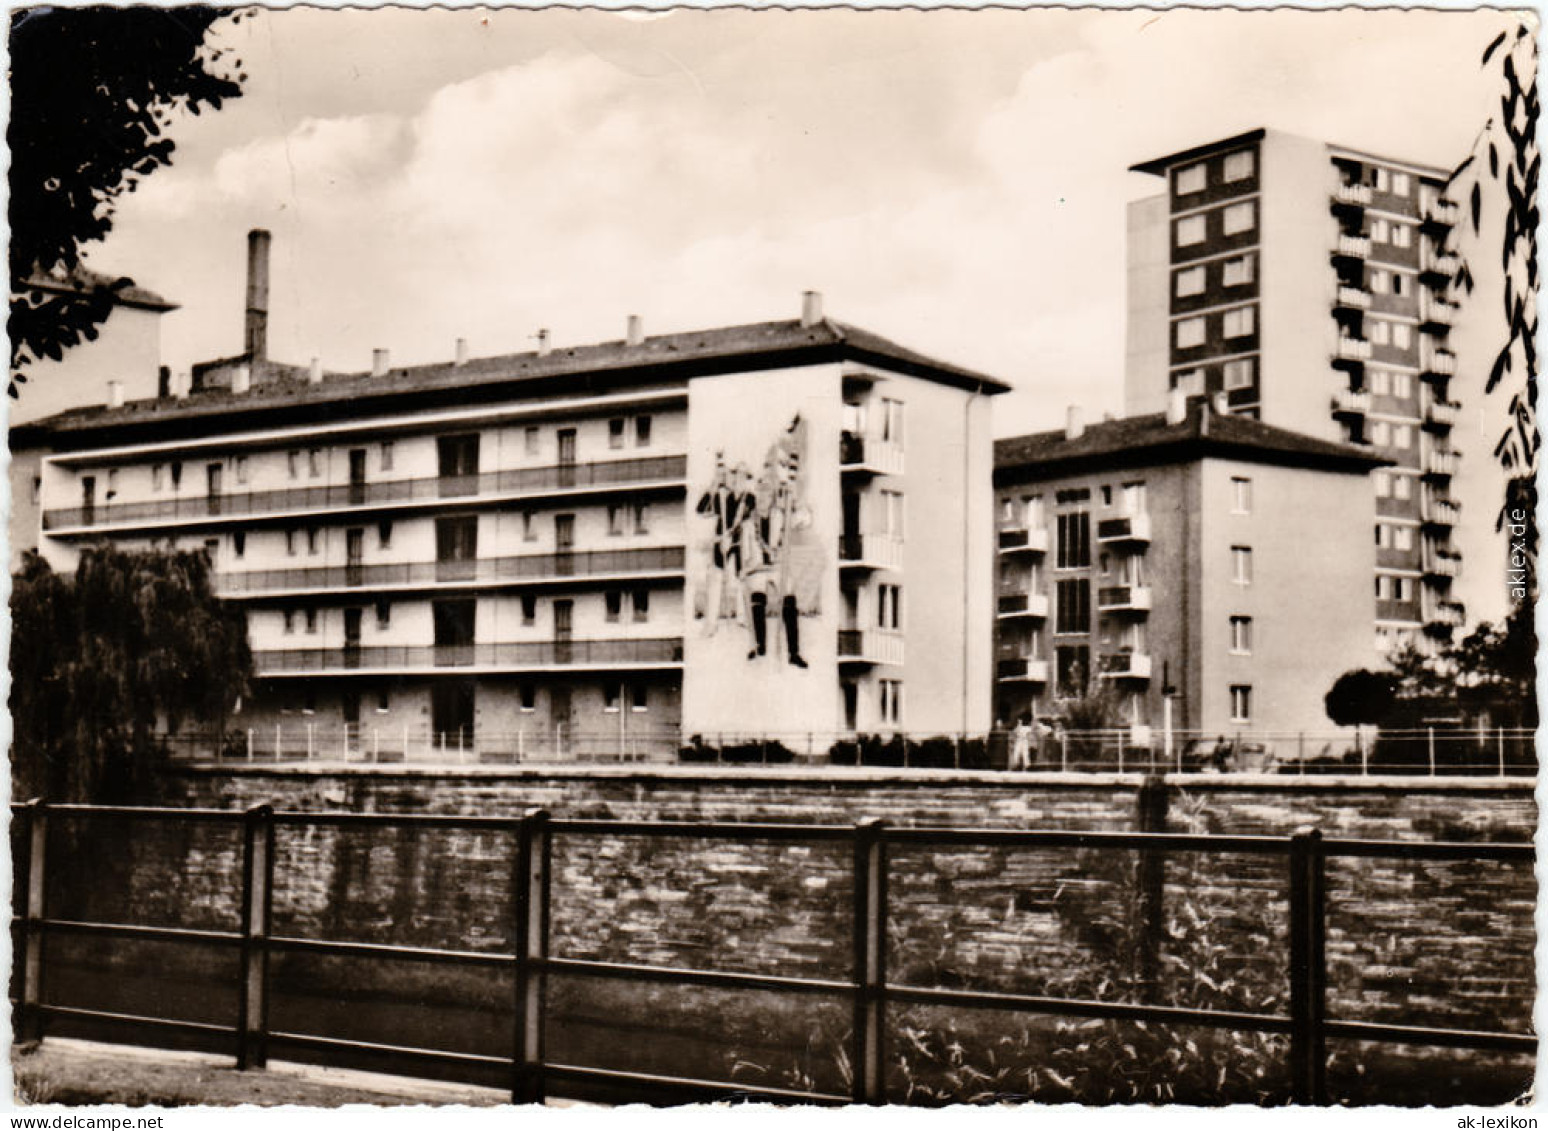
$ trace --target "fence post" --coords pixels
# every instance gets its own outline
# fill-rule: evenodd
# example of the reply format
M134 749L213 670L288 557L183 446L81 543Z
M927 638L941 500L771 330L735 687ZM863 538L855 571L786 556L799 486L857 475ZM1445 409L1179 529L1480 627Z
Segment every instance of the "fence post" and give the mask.
M44 956L44 932L42 921L46 918L47 844L47 807L41 799L33 799L26 804L28 838L25 901L23 906L24 946L18 1038L23 1041L37 1041L43 1038L44 1021L41 1009Z
M248 727L246 733L246 761L252 762L254 755L254 728Z
M1120 728L1117 738L1118 763L1118 773L1122 774L1124 772L1125 752L1125 736L1123 730Z
M1068 772L1068 732L1062 730L1060 734L1061 772Z
M1499 769L1499 776L1504 777L1506 773L1506 751L1504 729L1502 726L1497 729L1497 738Z
M1326 1105L1326 1055L1324 1027L1326 998L1325 921L1325 859L1319 830L1303 828L1291 836L1289 859L1290 996L1290 1071L1293 1103L1308 1105Z
M1140 933L1137 960L1139 981L1147 998L1158 982L1160 948L1165 931L1164 916L1164 898L1166 855L1163 849L1140 849L1136 863L1136 884L1138 889ZM1136 822L1140 833L1166 833L1170 795L1164 777L1158 775L1145 777L1136 796Z
M309 763L314 759L315 753L315 724L309 721L307 724L307 759Z
M272 807L266 804L245 810L244 817L241 963L242 977L237 1038L238 1068L244 1070L265 1067L267 1059L267 1015L268 1011L267 944L271 918L274 832Z
M548 944L551 847L548 812L530 808L517 823L517 848L514 872L515 889L515 1038L512 1102L518 1104L543 1103L545 1098L544 1055L545 965Z
M282 752L282 724L276 723L275 730L275 747L274 760L277 762L281 760Z
M1429 763L1429 776L1434 777L1436 774L1436 758L1435 737L1434 728L1430 726L1427 730L1428 761Z
M887 868L883 821L872 818L857 824L855 832L854 880L854 970L855 990L852 1059L853 1066L852 1095L854 1102L878 1105L885 1103L885 965L887 942Z
M1305 775L1305 732L1298 732L1297 741L1297 755L1298 771L1301 775Z
M962 768L962 760L961 755L962 749L963 735L957 734L953 736L953 763L954 769L959 770Z

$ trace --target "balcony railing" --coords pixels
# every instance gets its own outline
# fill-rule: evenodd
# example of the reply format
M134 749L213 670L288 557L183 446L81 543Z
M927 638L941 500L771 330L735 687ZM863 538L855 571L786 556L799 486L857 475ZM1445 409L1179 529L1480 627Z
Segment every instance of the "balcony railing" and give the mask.
M1420 315L1421 328L1432 333L1448 331L1454 324L1457 309L1456 305L1426 296L1421 302Z
M1346 336L1340 336L1337 340L1335 347L1334 356L1335 361L1344 362L1363 362L1370 359L1372 350L1371 344L1368 340Z
M1033 658L1010 658L997 660L996 673L998 680L1006 682L1025 682L1045 684L1049 682L1049 661Z
M1450 429L1458 423L1460 416L1460 405L1452 402L1433 402L1426 406L1425 412L1424 423L1428 426L1438 430Z
M1460 258L1454 254L1445 253L1429 256L1422 267L1421 274L1430 282L1443 284L1453 278L1460 267Z
M1362 416L1368 414L1371 408L1371 394L1367 391L1346 390L1337 391L1333 403L1334 411L1340 415L1351 416Z
M1148 513L1140 513L1099 520L1097 529L1098 541L1106 543L1138 542L1145 543L1151 542L1151 522Z
M837 635L837 656L840 664L878 664L899 665L904 662L904 642L901 634L854 629L840 629Z
M1423 470L1424 475L1433 477L1448 478L1456 475L1458 468L1458 458L1455 452L1431 452L1425 458Z
M1101 587L1098 592L1098 607L1101 612L1142 612L1150 610L1152 606L1152 594L1150 588L1143 586L1124 586Z
M1437 551L1426 557L1423 572L1428 575L1441 578L1454 579L1458 577L1460 572L1460 557L1453 552Z
M679 664L684 659L682 638L642 638L416 646L349 646L330 648L267 650L253 652L254 669L259 677L341 671L360 672L476 667L515 671L575 666L601 667Z
M1364 207L1370 205L1372 198L1372 191L1370 185L1360 184L1341 184L1335 190L1333 196L1333 204L1345 207Z
M840 434L840 457L841 471L896 475L904 473L903 449L895 442L846 431Z
M1462 626L1465 618L1465 607L1455 602L1443 602L1436 607L1428 619L1431 623L1453 628Z
M1360 235L1340 234L1335 249L1335 255L1342 258L1363 260L1369 256L1371 248L1371 241L1369 237Z
M616 487L660 481L680 482L686 474L686 456L657 457L510 469L465 476L445 476L237 493L45 510L42 523L44 530L131 525L145 525L212 518L225 519L293 512L321 511L501 495Z
M1423 206L1423 226L1434 229L1447 229L1455 226L1460 216L1460 206L1454 201L1440 199Z
M1460 505L1453 500L1434 500L1425 504L1423 514L1423 521L1426 525L1453 527L1460 521Z
M1099 673L1102 678L1148 680L1151 676L1151 658L1148 654L1135 652L1121 652L1101 655L1099 665Z
M842 566L854 568L887 569L896 569L902 566L902 541L895 536L876 534L861 535L841 535L839 539L839 558Z
M1428 352L1421 365L1421 376L1427 378L1448 378L1454 376L1456 371L1456 355L1450 351L1437 349Z
M463 560L340 566L222 573L215 575L215 588L222 597L239 597L287 590L370 589L441 584L523 582L599 576L681 572L684 567L685 550L678 546L668 547L531 555Z
M1020 553L1046 553L1048 548L1048 532L1045 526L1033 529L1021 528L1009 528L1001 529L998 534L998 551L1003 554Z
M997 605L997 616L1002 619L1023 618L1047 619L1049 608L1049 600L1046 594L1013 593L999 595Z
M1337 289L1335 299L1335 306L1360 311L1368 310L1372 304L1372 297L1370 292L1361 288L1347 285L1340 285Z

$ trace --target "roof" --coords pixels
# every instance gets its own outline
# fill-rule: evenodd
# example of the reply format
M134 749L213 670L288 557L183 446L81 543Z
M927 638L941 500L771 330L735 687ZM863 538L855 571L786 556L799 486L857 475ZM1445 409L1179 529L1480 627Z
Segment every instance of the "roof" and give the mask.
M1211 153L1262 140L1267 131L1262 127L1240 134L1202 144L1185 150L1132 165L1130 171L1161 175L1171 166L1198 158Z
M1092 424L1077 439L1067 439L1063 429L1000 440L995 443L995 482L1019 483L1087 470L1161 465L1216 458L1361 474L1393 462L1374 455L1365 447L1328 441L1263 423L1249 417L1216 413L1203 398L1191 402L1184 421L1169 424L1164 413L1135 416Z
M1010 390L1003 381L923 355L863 329L824 319L808 326L798 321L772 322L650 337L637 346L618 340L591 345L515 354L390 369L384 376L372 376L369 371L327 375L311 384L300 369L239 394L225 389L208 390L180 399L140 400L115 409L102 406L70 410L29 426L57 442L80 441L106 433L125 441L135 434L190 435L206 429L211 419L270 424L291 417L312 422L429 405L484 403L503 397L580 395L702 376L847 360L870 363L951 386L991 395Z
M112 286L117 280L78 263L69 273L51 274L36 270L28 280L28 285L38 289L60 293L79 293ZM128 280L123 280L126 284L115 292L115 300L118 304L165 312L178 309L177 304L170 302L161 296Z

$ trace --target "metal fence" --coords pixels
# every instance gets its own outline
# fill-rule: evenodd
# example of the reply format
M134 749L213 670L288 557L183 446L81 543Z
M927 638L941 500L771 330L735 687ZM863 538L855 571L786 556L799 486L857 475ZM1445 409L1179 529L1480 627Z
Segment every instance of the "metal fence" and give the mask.
M675 1103L729 1096L802 1103L887 1103L888 1010L909 1004L1287 1035L1292 1100L1302 1104L1327 1103L1327 1040L1339 1038L1373 1043L1535 1053L1537 1038L1524 1034L1361 1022L1328 1017L1326 861L1339 857L1378 857L1430 861L1505 861L1529 865L1534 857L1529 843L1422 843L1326 839L1310 828L1287 837L892 827L875 820L852 826L661 821L556 820L538 809L519 818L280 812L263 805L246 811L46 805L37 801L12 807L20 838L20 916L14 919L17 1038L40 1039L59 1021L108 1023L136 1044L190 1037L232 1051L241 1069L262 1068L275 1048L303 1061L361 1052L396 1055L403 1064L504 1072L515 1103L538 1102L578 1085L622 1086ZM1288 1011L1272 1014L1066 998L900 983L888 978L890 849L922 846L1040 850L1098 849L1164 859L1167 853L1240 854L1282 858L1288 881ZM557 838L597 836L849 845L853 868L851 969L820 979L574 959L550 954L552 846ZM848 998L852 1011L849 1095L557 1063L545 1054L546 982L551 975L575 975L617 981ZM329 826L479 829L513 834L513 945L508 953L483 953L276 935L272 930L276 831ZM515 975L513 1044L505 1056L492 1057L410 1044L383 1045L270 1028L268 1004L275 987L267 958L278 952L500 968ZM240 925L238 930L205 930L57 919L47 907L50 817L82 820L212 822L241 830ZM193 943L227 950L240 975L236 1015L223 1025L54 1004L48 1000L44 940L67 935Z

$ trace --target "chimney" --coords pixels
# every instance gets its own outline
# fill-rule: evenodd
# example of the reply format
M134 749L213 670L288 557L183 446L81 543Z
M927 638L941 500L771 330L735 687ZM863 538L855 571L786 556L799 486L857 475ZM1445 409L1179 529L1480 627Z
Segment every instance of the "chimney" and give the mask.
M314 356L310 360L310 364L308 374L308 381L312 384L321 384L323 373L319 357Z
M1070 441L1078 439L1084 434L1085 426L1082 410L1079 405L1070 405L1067 410L1065 433L1065 440Z
M454 357L454 365L458 367L466 366L468 359L468 344L466 339L458 337L455 342Z
M823 320L822 303L822 297L820 292L808 290L803 292L802 299L801 326L806 327L813 327Z
M626 345L633 347L642 345L644 338L642 319L639 315L631 314L627 320Z
M1170 425L1181 424L1187 417L1187 396L1182 386L1174 386L1168 392L1165 415L1166 423Z
M115 409L123 407L124 403L123 381L111 380L108 383L108 406Z
M233 372L231 380L231 389L234 394L244 394L248 392L251 386L251 367L245 363L237 366Z
M192 371L184 371L177 374L172 384L173 394L177 399L185 399L190 395L192 388Z
M541 357L545 357L549 355L551 348L549 330L546 328L542 328L537 331L537 354Z
M1217 391L1211 395L1210 400L1211 406L1214 413L1221 416L1229 415L1229 404L1227 392L1221 391Z
M376 377L381 377L387 374L389 367L389 353L387 349L378 348L372 350L372 365L371 376Z
M265 361L267 348L267 320L269 296L269 263L271 236L267 230L255 229L248 232L248 251L245 332L245 354L255 361Z
M172 392L172 377L170 368L166 366L158 366L158 399L165 399L170 397Z

